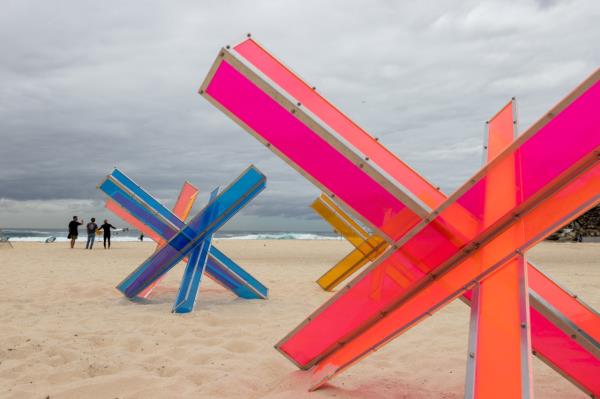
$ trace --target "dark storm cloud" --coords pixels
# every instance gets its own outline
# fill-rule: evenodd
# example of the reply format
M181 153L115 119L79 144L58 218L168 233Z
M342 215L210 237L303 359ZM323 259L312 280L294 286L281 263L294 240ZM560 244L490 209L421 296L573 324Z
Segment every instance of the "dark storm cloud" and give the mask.
M522 131L599 65L600 5L596 0L564 1L406 2L297 2L293 1L217 2L107 2L73 1L45 2L12 1L4 4L0 19L0 82L0 199L0 225L52 224L70 214L73 207L88 212L100 210L102 196L94 187L116 165L158 197L172 203L184 178L201 187L203 201L211 187L229 182L253 162L268 176L268 189L244 212L244 216L271 217L291 225L315 219L308 206L319 191L198 95L197 90L220 47L243 37L249 31L321 92L407 162L445 191L452 191L480 166L483 123L512 96L518 96Z

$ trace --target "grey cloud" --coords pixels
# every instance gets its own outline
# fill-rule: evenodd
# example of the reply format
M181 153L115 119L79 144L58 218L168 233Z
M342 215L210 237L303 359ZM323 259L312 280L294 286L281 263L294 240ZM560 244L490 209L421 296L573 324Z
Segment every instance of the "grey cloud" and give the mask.
M522 131L598 66L600 58L596 45L600 40L600 4L595 0L553 1L464 1L450 3L365 1L262 1L250 2L170 2L164 1L122 2L63 1L53 2L12 1L5 4L0 19L0 80L0 199L0 225L54 224L73 213L66 205L90 201L81 211L101 212L102 195L94 187L116 165L168 204L173 201L184 179L201 187L203 202L212 186L227 184L252 162L268 176L268 188L241 216L241 227L254 223L291 229L295 227L325 229L307 206L319 191L198 95L197 90L221 46L236 41L249 31L342 110L445 192L452 191L480 166L483 123L513 96L518 97ZM53 205L40 214L33 205L45 202Z

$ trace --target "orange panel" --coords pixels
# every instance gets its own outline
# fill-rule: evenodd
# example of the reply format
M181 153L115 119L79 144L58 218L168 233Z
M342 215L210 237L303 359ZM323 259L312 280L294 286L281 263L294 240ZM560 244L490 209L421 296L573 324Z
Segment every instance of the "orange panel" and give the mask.
M321 361L314 369L312 389L316 389L342 370L383 346L395 337L415 325L472 286L473 282L484 277L486 273L514 258L515 250L525 251L567 220L575 218L600 202L600 166L597 161L593 166L568 184L564 185L536 207L521 216L521 223L514 223L496 235L447 272L439 276L417 291L408 291L403 300L392 310L384 315L376 322ZM581 385L588 384L593 390L594 380L586 381L578 380ZM519 245L515 248L515 237L521 238Z
M546 276L530 263L528 266L528 275L529 287L578 327L597 342L600 342L600 320L598 313L585 304L581 302L577 296L565 290L555 282Z
M478 303L471 309L477 309L478 317L477 324L478 328L476 348L474 353L475 361L474 398L510 398L531 397L531 381L530 362L523 364L523 357L530 358L531 351L528 338L523 336L528 334L526 327L531 323L521 325L523 316L522 312L528 309L528 297L525 278L525 263L523 257L519 256L509 263L503 266L489 278L481 282L478 295ZM523 394L523 390L530 395ZM526 341L524 346L522 340Z
M527 398L532 397L530 327L526 265L523 256L518 256L513 261L501 266L499 270L480 283L474 291L470 335L470 354L468 376L473 379L467 381L465 398ZM495 186L502 195L487 194L485 198L485 207L484 218L487 223L498 219L517 204L517 189L521 186L520 177L515 174L515 162L501 164L501 168L490 171L485 187ZM512 101L488 122L488 159L492 159L512 143L514 132L513 102ZM515 236L514 247L518 246L523 237Z
M193 185L186 181L183 185L178 198L175 204L172 212L184 222L187 219L197 197L199 190Z
M516 116L514 111L515 105L514 99L512 100L499 111L488 123L488 131L487 158L488 162L493 159L509 146L513 141L516 135Z

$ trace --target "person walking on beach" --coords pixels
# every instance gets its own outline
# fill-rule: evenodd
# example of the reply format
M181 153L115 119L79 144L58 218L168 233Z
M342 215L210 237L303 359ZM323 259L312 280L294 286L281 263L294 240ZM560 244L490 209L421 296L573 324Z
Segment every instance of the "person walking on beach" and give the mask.
M75 244L75 242L78 236L78 227L83 224L84 221L79 222L77 216L73 216L73 220L69 223L68 228L69 232L68 235L68 239L70 239L70 245L71 249L73 249Z
M139 237L140 242L143 242L144 238L144 236L143 232L142 232Z
M109 223L107 219L105 219L103 224L100 226L99 230L103 230L103 240L104 248L107 249L107 243L108 245L108 249L110 249L111 243L111 229L117 229L113 225Z
M87 227L87 232L88 236L86 245L86 249L92 249L95 239L96 231L98 230L98 226L95 222L95 218L91 218L91 222L87 224L86 229Z

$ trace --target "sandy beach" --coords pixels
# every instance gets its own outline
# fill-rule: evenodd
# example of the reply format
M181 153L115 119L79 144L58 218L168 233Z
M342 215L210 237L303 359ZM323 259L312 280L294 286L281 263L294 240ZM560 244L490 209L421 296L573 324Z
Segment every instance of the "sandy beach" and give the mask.
M274 344L331 295L318 287L313 281L350 249L344 241L268 241L218 240L215 244L269 287L269 301L239 300L208 279L203 282L196 311L186 315L175 315L170 312L183 267L179 266L169 273L148 303L133 303L123 298L113 287L154 250L153 243L114 243L113 250L84 251L79 242L76 250L68 250L68 244L14 243L15 249L0 249L0 266L5 277L0 283L0 398L163 398L167 397L230 398L462 398L464 387L468 308L458 300L334 380L325 388L313 393L307 393L308 374L299 371L273 348ZM542 269L596 308L600 308L600 244L543 243L529 253L531 259ZM584 394L534 357L535 391L537 398L586 398Z

